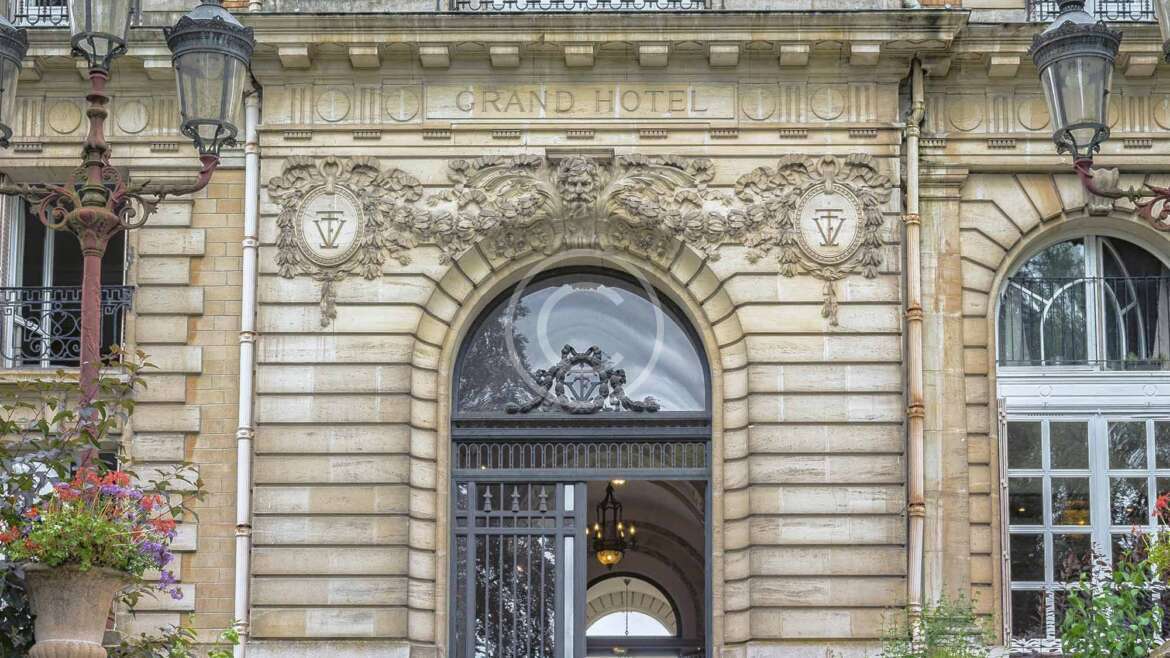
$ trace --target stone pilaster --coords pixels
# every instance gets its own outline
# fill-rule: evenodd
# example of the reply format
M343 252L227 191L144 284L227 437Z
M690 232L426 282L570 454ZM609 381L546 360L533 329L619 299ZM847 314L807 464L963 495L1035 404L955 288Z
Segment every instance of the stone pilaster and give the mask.
M921 177L922 269L924 331L925 435L925 487L927 503L925 554L925 584L928 603L942 597L970 596L971 572L971 546L966 406L963 365L963 298L960 244L960 189L967 176L967 170L926 164Z

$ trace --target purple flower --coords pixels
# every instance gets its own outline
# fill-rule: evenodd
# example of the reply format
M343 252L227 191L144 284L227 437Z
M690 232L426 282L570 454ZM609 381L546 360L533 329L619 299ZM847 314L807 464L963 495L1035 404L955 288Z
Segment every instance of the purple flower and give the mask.
M163 543L146 540L139 544L138 548L139 552L151 558L154 563L160 568L165 566L173 560L173 556L168 549Z

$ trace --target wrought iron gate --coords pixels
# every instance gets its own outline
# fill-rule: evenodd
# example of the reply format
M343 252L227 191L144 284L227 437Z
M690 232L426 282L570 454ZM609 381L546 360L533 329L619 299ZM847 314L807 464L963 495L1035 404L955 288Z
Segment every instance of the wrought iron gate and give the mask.
M573 658L584 654L584 611L576 599L585 581L585 543L580 537L585 527L585 487L582 483L456 481L454 488L454 599L452 655L456 658Z

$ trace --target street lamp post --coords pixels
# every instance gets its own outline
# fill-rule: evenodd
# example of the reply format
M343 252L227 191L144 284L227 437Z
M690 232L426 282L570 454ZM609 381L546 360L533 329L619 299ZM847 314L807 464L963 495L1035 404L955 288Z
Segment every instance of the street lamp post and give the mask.
M96 398L101 360L101 261L109 240L121 231L141 227L165 197L187 195L205 188L218 165L220 147L234 144L239 124L239 108L254 45L252 29L243 27L217 0L205 0L165 33L176 73L183 134L194 140L202 165L196 180L185 184L159 184L129 181L110 164L110 148L104 136L109 100L106 90L113 60L126 53L132 0L69 0L73 55L86 59L90 86L87 112L89 131L81 151L81 166L63 183L6 184L0 187L0 193L22 196L32 204L41 222L51 229L70 232L79 239L83 255L80 374L81 406L84 415ZM0 148L9 146L20 63L29 47L25 31L0 17Z
M1123 189L1117 186L1117 171L1092 170L1093 156L1110 136L1108 121L1108 103L1112 80L1113 66L1119 51L1122 34L1084 11L1084 0L1060 0L1060 14L1043 32L1035 37L1030 51L1039 73L1054 130L1053 137L1058 153L1070 153L1074 162L1074 169L1086 190L1100 197L1131 200L1139 215L1158 230L1170 231L1170 188L1146 185L1142 188ZM1157 12L1168 60L1170 60L1170 0L1157 0Z

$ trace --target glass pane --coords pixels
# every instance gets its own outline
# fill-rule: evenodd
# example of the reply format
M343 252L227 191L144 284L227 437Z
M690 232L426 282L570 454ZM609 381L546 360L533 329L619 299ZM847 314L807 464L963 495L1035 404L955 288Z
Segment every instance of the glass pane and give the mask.
M1012 582L1033 581L1044 581L1044 534L1014 534L1010 536L1010 573Z
M1051 469L1088 469L1089 465L1088 448L1088 427L1086 422L1050 422Z
M1055 635L1058 639L1061 635L1061 630L1064 620L1067 607L1068 596L1067 592L1060 590L1055 590L1053 593L1054 617L1054 625Z
M652 396L664 411L700 411L706 409L707 387L705 361L692 340L688 324L677 309L662 296L617 276L573 273L552 276L530 283L521 294L505 293L485 315L466 340L457 371L456 409L463 412L503 412L510 403L523 408L553 391L535 410L564 411L553 399L557 397L575 403L602 400L600 371L608 371L624 380L625 397L636 402ZM560 375L548 371L562 362L566 346L583 355L594 345L604 354L598 368L580 364L564 373L564 387L555 387ZM605 409L613 408L617 400L611 395ZM619 380L611 379L605 383L611 386Z
M1109 448L1110 456L1109 461L1111 469L1145 469L1147 464L1145 423L1140 422L1109 423Z
M1114 564L1124 561L1134 562L1144 560L1147 554L1145 541L1140 532L1128 532L1111 534L1111 555Z
M1088 358L1085 276L1085 251L1083 240L1074 240L1053 245L1025 262L1006 284L1000 306L999 321L1000 360L1007 365L1083 364Z
M1148 483L1146 478L1110 478L1110 493L1111 521L1113 525L1145 525L1149 523L1148 493Z
M458 658L467 658L465 650L466 633L465 624L468 592L465 586L467 573L467 549L468 537L459 535L456 539L456 562L455 575L456 583L454 637L453 641L454 645L451 653Z
M1163 469L1170 469L1170 421L1157 421L1154 423L1155 433L1155 450L1156 468ZM1165 493L1161 486L1159 486L1159 493Z
M1051 482L1052 494L1052 525L1088 526L1091 522L1089 478L1052 478Z
M1042 478L1009 478L1009 523L1013 525L1043 525L1043 501Z
M1028 260L1020 267L1014 276L1032 278L1077 278L1085 275L1085 248L1083 239L1079 238L1052 245Z
M1167 346L1170 335L1170 306L1167 295L1170 282L1170 273L1160 260L1145 250L1128 242L1112 238L1101 238L1103 265L1103 308L1107 356L1110 367L1131 370L1160 369L1170 351Z
M1007 429L1008 469L1042 469L1041 457L1042 453L1041 434L1041 422L1008 422Z
M1068 582L1078 580L1081 573L1090 570L1092 562L1092 543L1090 534L1053 534L1053 554L1054 580L1058 582Z
M1045 622L1046 616L1046 606L1045 595L1043 591L1024 591L1014 590L1011 594L1012 616L1012 635L1014 639L1029 639L1042 638L1046 636Z

